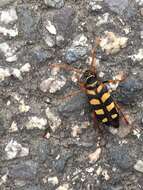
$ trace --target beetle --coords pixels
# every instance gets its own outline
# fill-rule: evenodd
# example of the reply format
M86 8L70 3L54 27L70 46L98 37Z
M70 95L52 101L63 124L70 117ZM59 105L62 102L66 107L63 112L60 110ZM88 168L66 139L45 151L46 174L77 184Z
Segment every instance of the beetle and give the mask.
M80 90L84 92L87 96L89 105L90 105L93 115L94 123L95 127L99 128L99 124L101 123L107 125L107 126L111 126L115 128L119 128L119 124L120 116L125 120L126 124L130 124L128 120L124 115L120 107L114 99L112 98L110 90L108 89L106 84L112 83L115 84L123 81L126 78L122 75L120 75L120 79L113 80L103 81L99 78L97 73L96 70L96 54L95 47L92 51L92 58L90 67L83 72L83 71L73 67L67 64L53 64L49 67L58 67L69 71L73 71L77 74L76 79L77 77L77 82L80 88ZM64 99L70 97L78 93L79 92L73 92L65 97L61 99ZM96 38L96 47L98 46L100 42L100 38ZM81 77L78 76L81 75Z

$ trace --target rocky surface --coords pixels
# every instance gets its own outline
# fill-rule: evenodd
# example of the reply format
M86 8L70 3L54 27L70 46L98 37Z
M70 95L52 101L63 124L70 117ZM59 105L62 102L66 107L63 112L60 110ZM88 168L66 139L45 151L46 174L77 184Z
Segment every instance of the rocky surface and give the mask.
M0 0L0 143L0 190L7 190L107 190L143 190L143 26L142 22L143 18L143 0L85 0L81 1L75 0L45 0L37 1ZM119 73L123 72L127 79L113 88L117 88L113 95L116 100L121 104L125 116L129 118L132 128L126 125L123 119L120 120L120 127L118 131L111 128L102 126L103 133L101 134L94 130L93 124L87 99L83 92L67 98L65 96L79 90L75 72L57 67L57 68L51 66L53 63L59 65L63 63L82 70L89 67L91 59L91 50L95 43L95 38L100 36L101 41L96 53L97 61L97 71L102 80L114 79Z

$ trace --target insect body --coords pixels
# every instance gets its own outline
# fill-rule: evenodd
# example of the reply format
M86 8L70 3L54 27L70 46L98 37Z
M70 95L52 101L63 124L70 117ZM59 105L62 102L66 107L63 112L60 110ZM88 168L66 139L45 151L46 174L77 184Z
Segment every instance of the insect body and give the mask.
M112 126L116 128L120 127L119 126L119 114L114 101L111 96L109 91L104 83L97 79L96 74L91 72L90 70L86 70L84 74L85 80L85 87L87 96L92 109L98 122L104 123L104 124Z
M96 61L95 54L95 50L93 50L92 55L92 59L90 68L84 72L81 70L74 68L73 67L66 64L59 64L61 65L54 64L50 67L57 67L65 69L69 71L73 71L77 73L78 74L82 74L82 77L77 76L77 80L81 90L85 92L87 96L94 115L94 120L95 126L98 126L98 123L101 123L117 128L119 127L119 119L121 115L124 120L125 120L126 124L130 124L126 118L118 105L113 99L105 83L115 83L120 82L125 79L124 78L120 76L120 79L115 80L103 81L99 80L96 71L96 67L95 65ZM63 98L61 99L65 99L66 97L70 97L73 95L77 94L77 91L76 93L74 92ZM99 40L96 41L99 42Z

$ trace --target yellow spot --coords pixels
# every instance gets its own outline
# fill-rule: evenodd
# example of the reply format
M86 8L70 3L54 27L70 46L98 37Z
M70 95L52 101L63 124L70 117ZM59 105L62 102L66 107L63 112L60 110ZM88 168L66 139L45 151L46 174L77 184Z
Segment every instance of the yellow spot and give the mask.
M105 118L101 121L104 123L108 121L108 120L109 119Z
M109 113L115 106L114 102L113 102L107 106L106 107Z
M118 115L119 114L115 114L111 115L112 119L115 119Z
M98 115L103 115L104 113L103 109L98 109L100 110L95 110L95 113Z
M99 85L97 89L97 92L100 93L103 87L102 85Z
M100 101L97 99L91 99L90 102L91 105L100 105Z
M110 96L109 92L106 92L106 94L105 92L101 98L102 102L104 103Z
M87 87L94 87L96 85L97 81L96 81L92 83L87 85Z
M90 95L96 95L95 91L93 90L87 90L86 93Z

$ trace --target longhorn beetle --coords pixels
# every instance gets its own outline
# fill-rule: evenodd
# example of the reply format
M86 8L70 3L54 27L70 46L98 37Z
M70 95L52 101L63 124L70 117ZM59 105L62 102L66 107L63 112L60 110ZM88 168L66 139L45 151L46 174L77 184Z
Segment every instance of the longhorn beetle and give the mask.
M106 84L113 83L118 83L124 80L125 79L122 75L121 78L122 79L103 81L100 80L98 76L96 70L96 56L95 47L92 52L92 60L89 69L85 70L84 72L69 65L65 64L61 64L57 65L58 64L52 64L51 67L56 67L63 68L63 69L76 72L78 74L82 74L82 78L77 75L77 80L81 91L82 91L87 95L89 104L90 104L93 114L94 123L95 127L99 127L99 123L106 124L104 125L115 127L113 128L118 128L119 124L120 116L125 120L126 124L129 124L129 122L122 112L119 106L116 102L111 96L110 92L107 87ZM77 91L73 93L72 93L67 96L63 97L65 98L70 97L78 93ZM100 38L96 38L96 47L100 42ZM83 78L84 82L80 80Z

